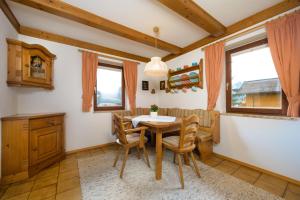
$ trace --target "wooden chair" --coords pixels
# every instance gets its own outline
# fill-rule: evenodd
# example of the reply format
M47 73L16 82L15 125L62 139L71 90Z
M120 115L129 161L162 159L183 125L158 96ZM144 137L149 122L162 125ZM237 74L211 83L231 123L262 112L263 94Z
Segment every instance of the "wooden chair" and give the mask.
M146 149L145 144L147 142L147 138L144 137L146 128L148 127L144 127L132 128L131 122L124 122L122 117L118 116L120 115L115 114L114 116L115 120L115 131L116 129L117 138L116 142L120 145L117 152L113 165L113 167L115 167L120 155L121 149L124 148L125 150L125 154L122 165L120 173L120 178L124 177L123 176L123 173L130 149L133 148L137 148L138 157L140 160L140 148L142 148L144 152L145 159L148 166L150 169L150 164L148 156L148 153Z
M190 155L191 158L197 175L200 179L200 172L195 160L193 152L196 146L195 143L196 134L198 130L199 124L199 117L196 115L191 115L191 116L184 118L181 125L180 134L179 136L172 136L163 138L163 146L164 150L165 148L169 149L174 152L174 158L176 155L177 161L178 159L180 181L182 189L184 189L184 180L183 176L182 167L181 155L185 154L186 155Z

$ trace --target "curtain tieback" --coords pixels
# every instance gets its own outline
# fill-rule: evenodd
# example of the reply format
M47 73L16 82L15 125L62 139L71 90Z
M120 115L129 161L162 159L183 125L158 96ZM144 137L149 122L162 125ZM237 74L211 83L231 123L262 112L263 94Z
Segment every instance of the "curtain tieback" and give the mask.
M300 104L300 95L298 95L291 97L287 97L289 103L291 104L299 102Z

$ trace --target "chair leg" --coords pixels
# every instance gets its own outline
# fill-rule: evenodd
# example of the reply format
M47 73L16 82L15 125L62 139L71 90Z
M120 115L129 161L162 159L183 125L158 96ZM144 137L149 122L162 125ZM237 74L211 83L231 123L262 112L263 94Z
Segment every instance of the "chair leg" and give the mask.
M190 154L195 170L196 173L199 178L202 177L200 175L200 171L194 157L194 155L192 151Z
M164 154L165 154L166 149L163 145L162 150L162 160L164 158Z
M113 167L115 167L117 162L118 161L121 150L122 147L120 146L117 151L117 152L114 162Z
M173 156L173 163L176 164L176 153L174 151Z
M140 158L140 151L139 146L135 147L137 148L137 156L139 160Z
M126 148L125 151L125 155L123 161L122 167L120 173L120 178L124 177L123 176L123 172L126 164L126 162L128 158L129 148Z
M143 147L144 155L148 166L150 169L150 164L147 150L146 149L144 145Z
M182 164L180 154L177 154L177 158L179 167L179 174L181 186L182 189L184 189L184 181L182 168Z

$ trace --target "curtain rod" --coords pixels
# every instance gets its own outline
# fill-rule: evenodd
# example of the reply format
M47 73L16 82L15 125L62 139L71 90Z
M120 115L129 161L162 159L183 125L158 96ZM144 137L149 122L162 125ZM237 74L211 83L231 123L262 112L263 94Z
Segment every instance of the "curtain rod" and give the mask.
M205 49L205 48L212 44L216 43L221 41L228 42L235 39L245 35L261 29L265 27L265 23L262 24L257 26L256 26L241 32L227 37L227 39L225 36L225 39L220 39L210 43L199 48L203 49L201 50L204 51Z
M133 61L129 59L124 59L112 56L108 56L108 55L92 51L87 51L82 49L78 49L79 52L83 52L83 51L95 53L100 57L102 57L115 60L122 61L122 62L125 61ZM135 61L138 65L139 64L141 63L134 60L134 63Z

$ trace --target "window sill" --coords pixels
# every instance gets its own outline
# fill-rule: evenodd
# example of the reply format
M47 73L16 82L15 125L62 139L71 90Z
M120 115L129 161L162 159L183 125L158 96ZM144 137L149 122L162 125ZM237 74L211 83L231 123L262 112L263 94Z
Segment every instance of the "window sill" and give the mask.
M281 116L267 115L250 114L233 113L221 113L221 115L228 116L232 116L245 117L258 118L267 119L284 120L289 120L296 121L300 119L300 118L294 117Z

